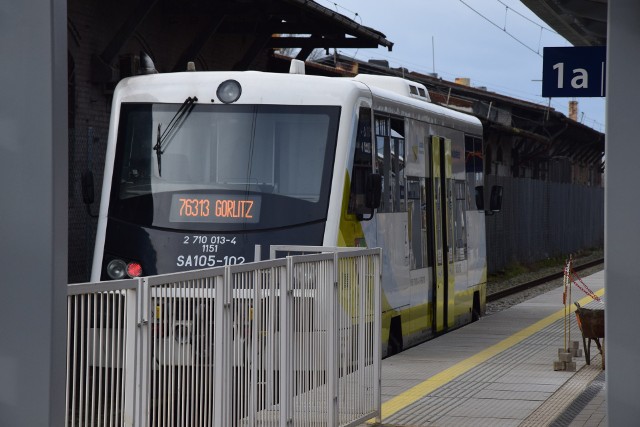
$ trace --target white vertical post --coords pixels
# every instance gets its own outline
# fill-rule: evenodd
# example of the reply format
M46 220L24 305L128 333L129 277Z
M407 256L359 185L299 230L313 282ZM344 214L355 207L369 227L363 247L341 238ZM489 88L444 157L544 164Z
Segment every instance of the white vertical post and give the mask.
M329 310L329 320L327 325L328 347L327 359L328 396L329 401L327 406L329 411L328 426L334 426L338 425L338 413L339 409L338 392L338 378L339 372L338 368L339 338L340 333L337 318L339 310L338 285L338 253L334 252L329 274L325 273L326 283L319 284L324 288L328 289L328 302L327 306Z
M267 355L259 351L259 336L260 320L262 315L261 310L261 306L259 297L262 293L261 269L257 267L251 274L253 286L252 289L252 309L247 313L249 317L251 345L249 350L251 353L251 383L247 385L251 398L249 402L250 411L248 420L251 425L256 425L256 415L259 409L258 400L260 396L263 402L266 400L266 395L259 393L258 370L264 363L258 358L263 358Z
M291 319L290 308L293 285L293 263L291 257L287 257L287 261L285 273L285 277L281 278L280 285L280 380L279 384L280 388L279 392L280 396L280 427L287 427L292 422L291 413L291 380L289 374L289 370L291 366L291 346L292 336L289 323Z
M374 354L374 368L376 373L375 390L375 406L377 413L376 422L381 423L381 363L381 348L382 344L381 337L381 320L382 314L381 298L382 276L382 249L378 249L378 254L372 258L374 266L373 272L374 276L374 333Z
M214 319L215 337L215 356L214 363L215 369L214 402L214 417L216 426L225 426L230 425L231 406L233 402L233 396L229 396L232 384L231 379L229 374L232 370L232 362L229 354L232 348L232 335L230 325L232 325L232 312L231 308L232 290L229 289L231 285L229 268L227 265L224 276L215 278L215 304L216 306Z
M608 5L606 139L605 194L605 273L606 303L605 315L606 339L606 379L608 423L612 426L636 425L640 416L638 397L640 393L640 371L636 365L640 351L640 340L636 339L637 328L633 314L637 312L640 290L635 269L638 263L638 242L640 238L640 224L637 213L640 209L638 194L640 146L638 139L637 101L640 97L640 84L637 76L640 68L640 29L637 18L640 14L640 4L635 0L609 0Z
M358 319L358 355L357 362L359 374L359 387L366 386L368 373L366 369L366 355L368 354L366 344L370 344L366 339L366 333L367 319L366 315L368 312L366 301L369 294L366 284L367 281L366 276L367 269L364 263L369 259L361 256L351 258L355 264L356 278L357 276L359 314ZM359 404L359 414L370 409L371 400L362 395L358 400Z
M137 317L137 296L141 286L137 286L136 289L129 289L125 291L125 321L123 327L125 328L124 343L124 349L123 372L124 391L123 394L123 419L125 427L132 427L135 425L136 386L136 340L137 328L134 321Z
M149 285L146 278L139 280L137 300L139 317L137 318L136 339L137 343L136 384L136 398L139 402L136 406L136 427L144 427L148 426L149 416L149 391L150 331L150 308L151 302Z

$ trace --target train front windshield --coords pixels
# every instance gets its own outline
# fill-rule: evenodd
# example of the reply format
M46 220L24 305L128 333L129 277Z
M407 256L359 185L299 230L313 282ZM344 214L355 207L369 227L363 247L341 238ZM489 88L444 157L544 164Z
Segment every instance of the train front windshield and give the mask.
M306 106L246 105L160 104L125 103L121 107L117 147L109 212L110 218L147 227L183 230L231 232L280 228L326 220L340 107Z

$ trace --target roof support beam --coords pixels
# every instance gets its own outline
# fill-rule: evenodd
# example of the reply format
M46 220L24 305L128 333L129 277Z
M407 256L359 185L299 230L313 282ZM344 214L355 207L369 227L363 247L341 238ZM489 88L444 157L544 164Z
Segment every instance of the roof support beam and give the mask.
M270 40L272 39L270 34L256 34L254 42L251 45L247 50L243 58L234 65L233 70L236 71L242 71L250 69L251 66L260 52L264 49L268 47Z
M135 33L136 29L156 4L159 0L139 0L131 13L123 24L116 33L107 46L99 56L96 55L92 56L91 64L92 68L92 79L97 82L110 82L114 80L114 70L111 65L113 61L122 48L131 37Z
M594 152L591 156L586 159L587 163L592 164L596 163L596 161L600 164L604 155L604 153L600 152Z
M591 154L591 150L589 146L584 146L576 150L573 156L576 161L581 163L586 161L584 160Z
M216 32L225 19L225 15L213 15L200 33L196 37L191 44L183 53L180 58L175 64L172 71L175 72L185 70L188 61L193 61L202 50L206 44Z
M309 37L272 37L268 44L268 47L273 48L306 48L304 47L329 49L334 48L375 48L379 45L376 41L358 38L326 38L315 36Z
M296 55L295 59L303 61L305 61L313 51L314 49L311 47L304 47L306 48L302 48L298 54Z

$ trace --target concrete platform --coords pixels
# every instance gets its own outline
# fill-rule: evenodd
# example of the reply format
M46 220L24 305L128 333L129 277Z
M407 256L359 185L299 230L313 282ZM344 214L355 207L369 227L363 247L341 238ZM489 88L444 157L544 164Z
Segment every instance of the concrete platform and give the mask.
M498 313L485 317L474 323L388 358L382 362L382 426L537 426L607 426L604 377L597 348L592 344L590 365L585 365L585 357L572 357L577 366L575 371L554 370L554 361L558 361L558 351L571 341L578 341L582 349L582 339L573 313L564 312L561 287ZM586 285L600 297L604 292L604 271L583 279ZM602 307L603 303L595 301L574 287L572 291L572 301L578 301L582 307Z

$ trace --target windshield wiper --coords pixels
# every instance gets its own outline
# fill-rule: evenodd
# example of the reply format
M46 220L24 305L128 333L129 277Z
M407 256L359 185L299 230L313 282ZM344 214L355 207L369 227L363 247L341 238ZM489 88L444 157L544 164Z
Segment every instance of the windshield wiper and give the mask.
M194 96L186 99L168 124L164 132L161 132L161 123L158 124L157 139L155 146L153 148L156 152L159 176L161 176L161 156L165 151L176 132L192 111L198 99Z

